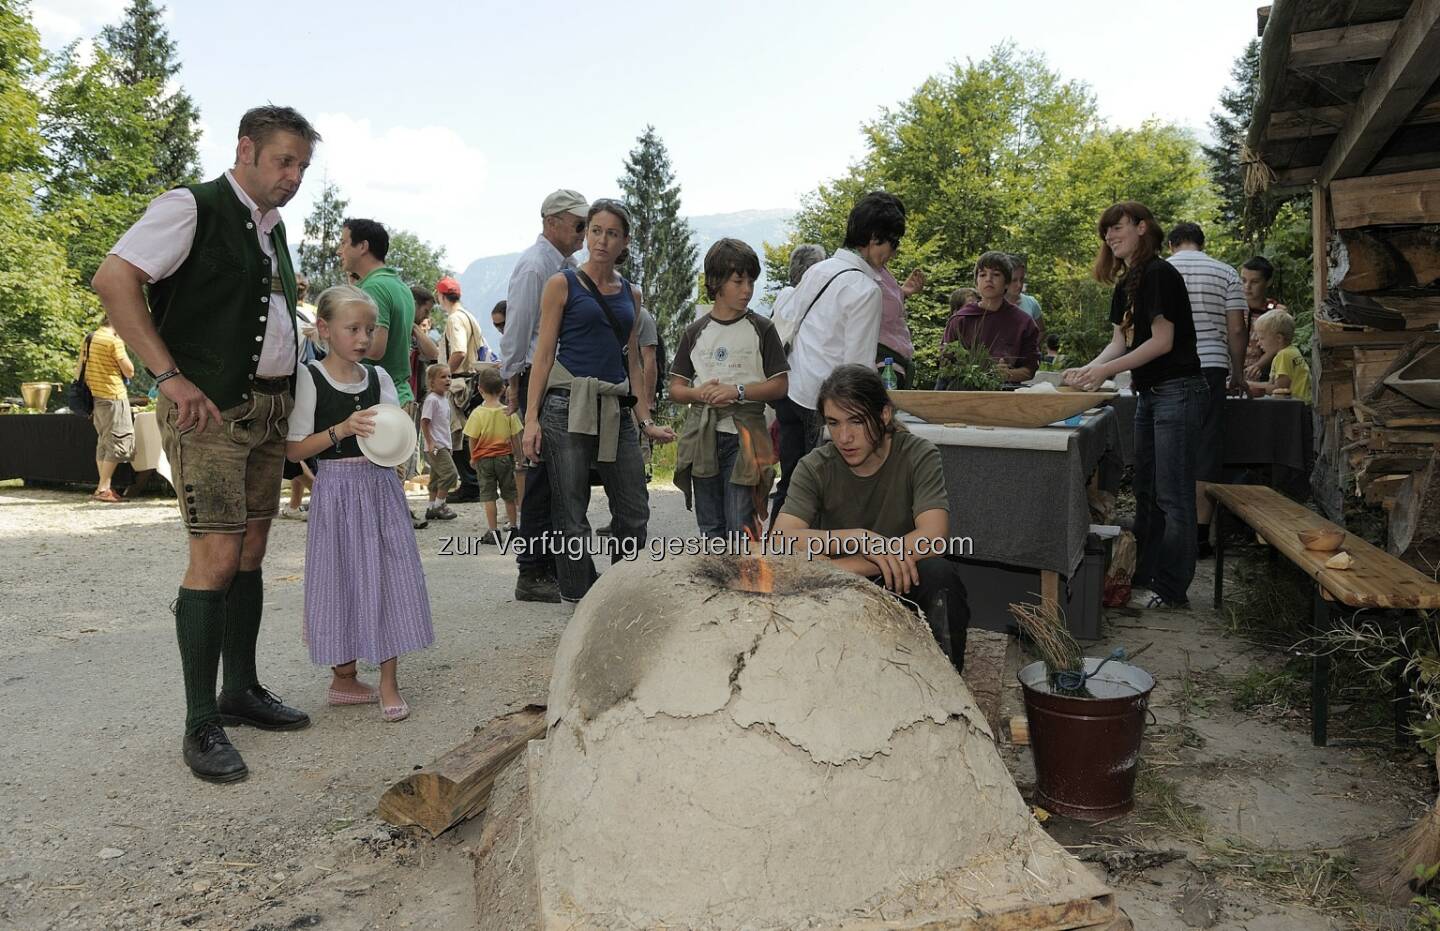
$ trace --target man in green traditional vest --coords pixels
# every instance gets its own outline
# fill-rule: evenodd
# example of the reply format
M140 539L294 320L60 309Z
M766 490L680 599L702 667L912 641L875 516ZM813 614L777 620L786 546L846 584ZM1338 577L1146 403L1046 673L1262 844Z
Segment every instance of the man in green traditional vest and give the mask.
M356 276L357 286L375 301L378 313L376 328L365 360L373 366L385 369L394 383L400 404L415 422L418 405L409 383L409 336L413 328L416 304L410 286L403 282L394 268L385 265L389 247L389 236L383 225L371 219L347 218L342 221L342 232L336 252L346 273ZM402 483L414 474L413 460L397 468ZM418 530L428 526L428 521L411 510L412 525Z
M261 571L271 520L276 516L296 363L296 282L279 208L295 197L320 136L306 119L292 108L265 106L246 111L240 122L234 168L213 180L163 193L115 245L92 281L115 328L153 374L159 391L156 413L189 541L189 563L174 606L186 697L184 760L197 777L219 783L243 779L249 771L221 725L244 724L277 731L307 727L311 720L260 685L256 669L256 647L263 602ZM218 701L215 688L222 655L224 676Z

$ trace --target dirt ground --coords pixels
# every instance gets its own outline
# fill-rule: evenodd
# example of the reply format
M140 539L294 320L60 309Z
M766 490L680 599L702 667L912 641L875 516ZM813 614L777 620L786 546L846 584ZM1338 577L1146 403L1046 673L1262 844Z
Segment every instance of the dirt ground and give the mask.
M384 724L376 706L332 708L322 703L327 675L311 666L300 639L305 524L277 520L266 565L266 617L259 644L261 680L314 718L313 727L293 734L231 729L252 775L234 786L213 786L192 778L179 757L182 692L170 605L184 566L184 541L170 500L154 497L118 506L94 505L80 492L0 487L0 624L6 648L0 664L0 700L5 710L0 791L0 928L389 929L468 931L476 926L472 855L484 823L477 818L433 842L390 828L375 817L376 802L388 784L451 748L492 717L546 696L551 654L571 609L513 601L513 562L492 549L475 556L440 556L442 538L482 532L480 506L460 505L461 519L420 532L438 645L401 663L401 682L414 712L405 723ZM1235 683L1270 658L1231 636L1208 606L1210 563L1202 563L1192 611L1111 617L1111 637L1092 652L1156 642L1141 662L1158 679L1136 814L1092 828L1052 817L1045 827L1109 877L1138 929L1210 928L1274 931L1383 927L1387 915L1360 897L1350 876L1349 842L1408 821L1432 799L1423 758L1385 748L1311 748L1304 716L1262 717L1231 708ZM652 487L653 535L689 536L695 528L676 491ZM1034 783L1028 749L1006 748L1021 788ZM1177 850L1172 862L1142 869L1143 850ZM603 496L597 491L592 522L604 523ZM1017 689L1005 696L1012 713L1021 713Z

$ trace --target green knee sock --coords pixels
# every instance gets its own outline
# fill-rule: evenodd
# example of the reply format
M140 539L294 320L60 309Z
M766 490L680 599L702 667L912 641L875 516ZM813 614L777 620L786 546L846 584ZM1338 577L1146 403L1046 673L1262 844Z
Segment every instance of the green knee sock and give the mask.
M261 570L237 572L226 595L226 619L223 642L223 691L239 692L258 684L256 665L256 648L263 606L263 590Z
M186 697L186 734L192 733L204 724L218 721L215 686L225 628L226 596L224 592L185 589L181 587L175 606L177 639L179 644Z

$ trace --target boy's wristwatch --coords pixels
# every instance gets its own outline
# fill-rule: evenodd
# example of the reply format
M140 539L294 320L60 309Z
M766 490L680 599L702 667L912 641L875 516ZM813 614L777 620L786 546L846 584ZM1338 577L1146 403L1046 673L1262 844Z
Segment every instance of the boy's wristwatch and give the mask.
M737 402L744 402L746 399L745 385L742 383L734 386L737 392Z
M650 428L656 425L654 419L646 419L641 421L641 425L642 429Z

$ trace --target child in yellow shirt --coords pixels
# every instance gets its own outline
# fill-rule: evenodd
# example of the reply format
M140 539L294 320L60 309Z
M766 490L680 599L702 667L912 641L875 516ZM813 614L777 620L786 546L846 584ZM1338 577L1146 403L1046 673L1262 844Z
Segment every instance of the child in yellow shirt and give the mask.
M477 376L478 387L484 402L473 410L466 422L463 433L469 440L471 462L476 474L480 498L485 510L489 530L482 539L498 546L502 540L497 525L497 497L504 500L508 522L507 530L513 532L517 519L515 465L512 443L513 437L523 432L523 427L518 417L508 413L501 399L505 384L494 366L482 369Z
M1286 395L1297 398L1308 404L1312 402L1312 389L1308 364L1297 348L1291 345L1294 335L1294 318L1283 309L1273 309L1260 316L1254 324L1263 351L1274 354L1271 364L1269 381L1250 381L1251 394Z

